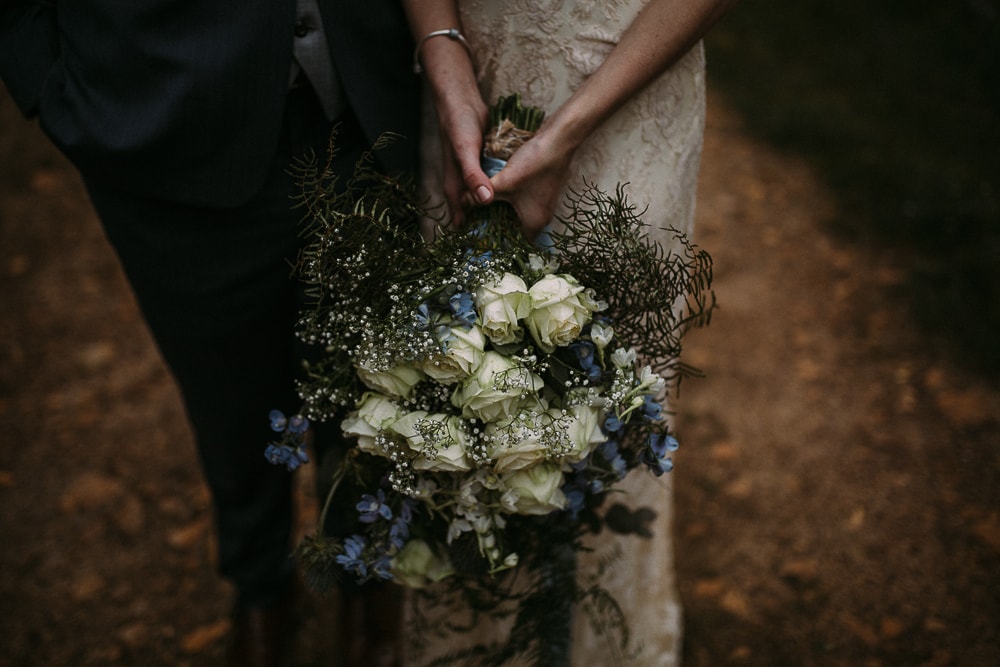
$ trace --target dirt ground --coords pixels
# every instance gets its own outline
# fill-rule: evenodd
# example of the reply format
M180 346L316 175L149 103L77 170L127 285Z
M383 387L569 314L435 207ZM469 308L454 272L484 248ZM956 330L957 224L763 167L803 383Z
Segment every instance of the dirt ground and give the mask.
M685 665L992 666L1000 664L1000 392L995 381L952 363L940 343L920 333L905 308L903 275L892 253L841 242L825 231L839 206L803 161L752 139L723 100L713 95L702 171L697 242L714 254L719 309L711 326L688 338L687 359L708 375L683 385L677 412L683 447L676 457L676 548L685 615ZM154 349L74 171L0 93L0 435L0 666L172 665L216 665L224 651L231 591L213 576L209 508L179 398ZM295 665L336 665L329 600L306 600Z

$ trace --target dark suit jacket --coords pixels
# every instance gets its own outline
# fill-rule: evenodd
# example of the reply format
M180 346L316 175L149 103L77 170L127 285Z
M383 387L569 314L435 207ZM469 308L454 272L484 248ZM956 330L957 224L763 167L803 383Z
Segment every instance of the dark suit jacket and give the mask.
M139 194L199 205L230 206L247 201L265 176L278 139L292 56L296 0L0 0L0 77L25 115L38 115L42 128L84 174L95 180ZM390 171L413 167L418 123L418 83L409 68L412 44L398 0L319 0L333 60L349 102L372 142L384 131L396 131L410 138L382 157Z

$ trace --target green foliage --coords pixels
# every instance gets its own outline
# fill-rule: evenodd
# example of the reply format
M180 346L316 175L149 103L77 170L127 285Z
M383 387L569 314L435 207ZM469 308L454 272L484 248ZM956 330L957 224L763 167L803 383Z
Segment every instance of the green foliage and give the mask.
M625 340L641 341L641 352L657 369L671 369L686 373L692 370L678 365L681 352L681 338L689 328L708 324L715 304L711 290L712 262L709 254L692 246L683 234L675 231L674 242L679 249L669 253L646 237L647 227L636 207L628 202L623 189L620 185L614 196L588 186L583 192L573 194L569 201L569 213L560 219L565 230L552 235L555 253L563 259L562 267L584 284L600 286L600 296L609 303L608 315ZM686 301L682 304L671 302L680 294Z

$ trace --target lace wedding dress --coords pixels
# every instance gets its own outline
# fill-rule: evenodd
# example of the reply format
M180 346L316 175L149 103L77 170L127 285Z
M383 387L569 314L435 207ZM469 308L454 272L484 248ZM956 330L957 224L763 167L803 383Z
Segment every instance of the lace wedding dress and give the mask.
M644 218L657 242L669 244L673 235L659 228L673 227L690 235L704 123L704 56L700 44L603 125L576 154L572 187L584 178L606 192L627 181L627 196L639 210L648 207ZM646 0L460 0L463 29L472 49L484 99L490 104L501 96L520 92L524 103L553 111L597 68L641 9ZM678 665L681 636L681 611L674 574L672 535L672 490L669 474L658 478L637 469L626 480L627 497L615 499L632 507L650 507L656 511L652 538L613 536L606 531L588 544L595 552L582 555L579 567L581 577L596 570L600 561L612 562L600 580L626 612L631 638L628 656L617 656L582 610L575 615L573 638L573 665L626 665L638 667L664 667ZM480 634L461 635L449 642L432 640L413 664L419 666L468 642L484 641L492 628L483 627ZM440 146L430 112L424 139L426 172L433 176ZM454 620L455 609L425 609L431 617Z

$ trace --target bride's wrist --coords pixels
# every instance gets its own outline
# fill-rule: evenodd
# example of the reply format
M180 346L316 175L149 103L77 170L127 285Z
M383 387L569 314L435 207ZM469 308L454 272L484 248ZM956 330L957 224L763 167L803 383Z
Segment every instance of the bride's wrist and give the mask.
M423 74L430 88L437 109L461 106L477 100L482 102L471 61L461 45L452 43L448 40L437 40L438 43L428 42L423 49L421 59Z
M587 125L571 115L558 113L545 120L536 135L547 144L546 148L555 155L564 155L570 158L591 133Z
M554 113L543 123L543 128L552 134L552 141L565 151L574 152L589 138L614 111L603 98L596 99L585 91L586 85L575 93Z

